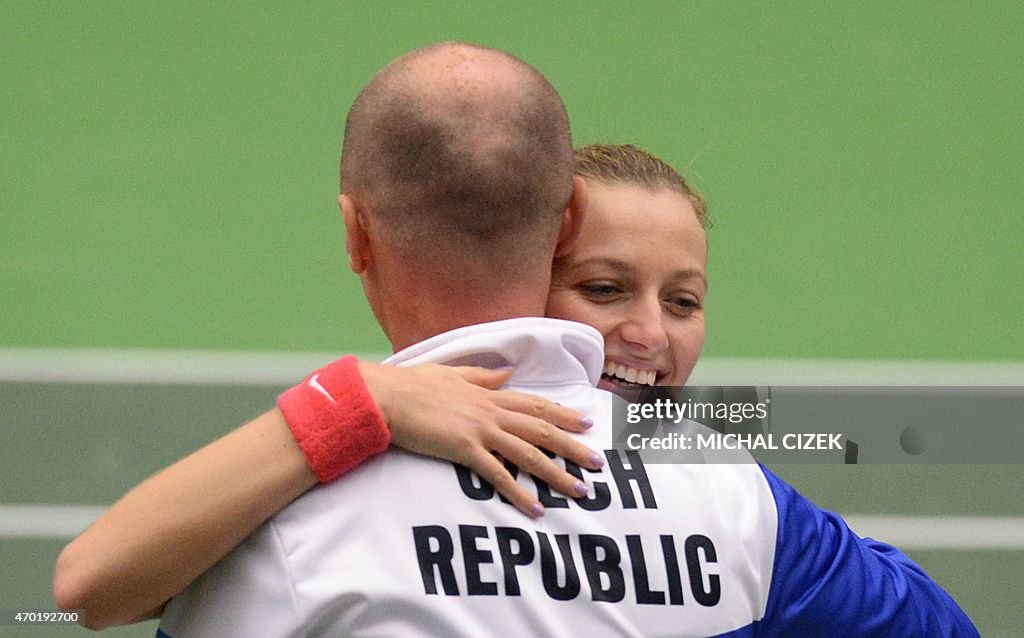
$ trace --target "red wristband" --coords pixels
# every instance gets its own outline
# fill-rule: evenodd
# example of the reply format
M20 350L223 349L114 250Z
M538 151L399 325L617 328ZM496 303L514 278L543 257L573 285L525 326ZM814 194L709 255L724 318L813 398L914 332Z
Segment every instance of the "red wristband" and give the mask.
M346 356L325 366L311 375L302 383L287 390L278 397L278 405L295 439L305 454L308 464L321 482L328 482L356 467L368 458L386 450L390 442L390 430L372 398L358 370L357 359L353 356Z

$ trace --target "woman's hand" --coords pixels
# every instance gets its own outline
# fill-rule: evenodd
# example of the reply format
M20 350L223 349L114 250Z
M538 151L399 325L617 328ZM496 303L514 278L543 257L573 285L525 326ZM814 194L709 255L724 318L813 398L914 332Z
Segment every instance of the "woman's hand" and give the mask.
M394 445L413 452L458 463L472 469L519 509L531 517L543 515L543 508L537 499L516 482L497 455L571 498L586 496L587 488L580 480L560 467L538 448L544 449L586 468L597 469L603 465L603 457L566 433L585 432L593 422L579 413L540 397L499 389L511 377L511 371L466 367L451 367L434 364L400 367L359 361L359 371L391 430Z

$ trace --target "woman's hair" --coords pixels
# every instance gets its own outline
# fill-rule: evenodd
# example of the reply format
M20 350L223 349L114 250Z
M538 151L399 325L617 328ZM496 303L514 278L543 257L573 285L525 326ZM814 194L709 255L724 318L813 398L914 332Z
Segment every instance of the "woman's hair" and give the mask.
M636 185L652 190L663 188L677 192L687 198L694 207L700 224L705 229L711 226L706 200L689 185L676 169L652 154L634 145L593 144L575 149L575 174L581 177L607 183L623 183Z

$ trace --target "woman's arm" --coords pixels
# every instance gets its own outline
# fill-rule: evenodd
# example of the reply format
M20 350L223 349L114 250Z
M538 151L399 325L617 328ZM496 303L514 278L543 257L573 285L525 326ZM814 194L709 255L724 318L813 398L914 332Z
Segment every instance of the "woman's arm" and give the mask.
M61 552L54 573L54 594L59 608L84 610L82 624L93 629L143 620L157 615L165 602L226 554L266 520L318 482L281 412L275 408L160 472L134 488ZM392 431L392 443L409 450L461 463L477 471L520 509L534 516L542 513L538 502L517 484L491 452L499 454L570 496L576 496L577 479L560 468L531 444L542 446L585 467L596 468L600 457L555 426L581 432L588 422L573 411L536 397L492 390L506 381L509 373L471 368L450 368L434 365L400 368L360 362L359 370Z
M84 610L82 624L93 629L139 621L157 614L164 603L227 553L267 519L318 482L279 411L275 408L174 464L135 487L61 552L55 568L54 593L58 607Z

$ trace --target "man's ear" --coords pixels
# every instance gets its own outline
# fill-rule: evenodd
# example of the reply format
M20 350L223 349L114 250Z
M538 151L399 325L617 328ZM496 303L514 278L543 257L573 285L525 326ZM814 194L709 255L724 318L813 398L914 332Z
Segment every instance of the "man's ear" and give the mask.
M346 234L345 242L350 268L355 274L363 274L371 258L370 244L365 221L365 215L356 202L350 195L340 194L338 200L344 222Z
M587 210L588 200L588 194L585 181L580 176L573 176L573 188L569 201L563 214L563 218L558 237L554 258L564 257L573 247L578 237Z

